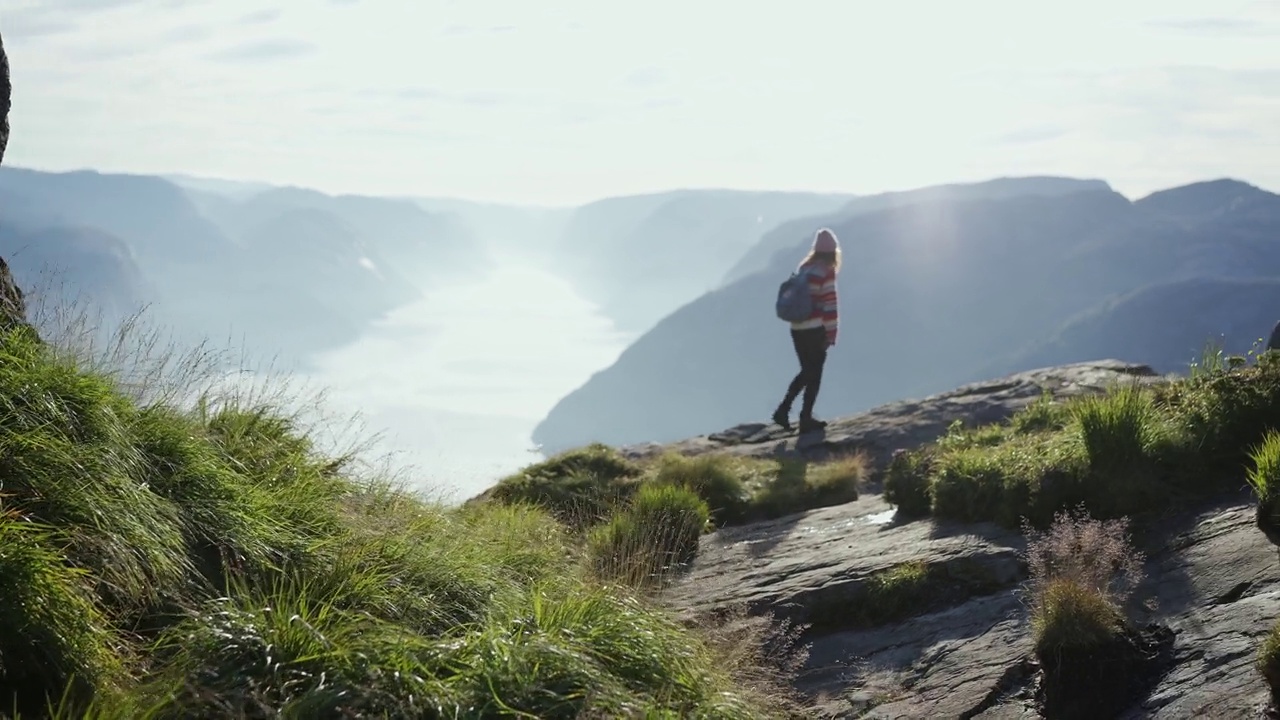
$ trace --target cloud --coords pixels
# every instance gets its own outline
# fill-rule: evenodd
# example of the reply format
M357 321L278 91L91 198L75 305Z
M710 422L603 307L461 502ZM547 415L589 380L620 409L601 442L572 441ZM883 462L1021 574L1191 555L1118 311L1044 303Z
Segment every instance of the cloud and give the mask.
M283 38L276 38L242 43L207 54L207 58L216 62L254 62L297 57L314 52L318 48L313 44L305 41Z
M641 105L642 108L651 110L672 107L680 106L684 104L684 100L676 97L663 97L661 98L653 98L645 100Z
M8 37L16 38L50 36L69 33L84 28L86 16L98 13L142 7L146 4L140 0L42 0L41 4L7 11L0 26ZM176 9L194 5L200 0L164 0L158 4L165 9Z
M45 11L54 12L66 10L78 13L104 11L132 6L140 4L138 0L44 0L42 7Z
M1273 123L1268 116L1280 119L1280 114L1267 108L1280 108L1280 68L1258 68L1248 69L1193 65L1182 65L1127 71L1074 74L1063 87L1082 100L1074 107L1079 117L1074 129L1086 124L1113 140L1140 145L1151 142L1154 137L1183 140L1201 140L1210 142L1251 140L1261 137L1259 129Z
M622 78L622 83L630 87L647 88L663 84L670 80L670 73L665 69L654 66L648 66L633 70Z
M86 44L76 43L63 51L67 59L88 62L101 62L136 57L143 54L153 48L137 43L129 43L118 42L114 43Z
M43 8L22 8L6 13L2 27L6 38L40 37L68 33L77 29L78 24L72 17L50 12Z
M209 25L191 23L170 29L161 35L161 40L167 44L197 43L215 36L214 28Z
M492 107L504 105L538 105L546 101L535 95L505 90L483 90L451 91L430 87L411 87L391 90L366 90L360 93L369 96L414 101L426 101L465 105L475 107Z
M1268 36L1280 34L1280 30L1258 20L1224 17L1203 17L1199 18L1159 20L1148 22L1149 26L1170 31L1188 34L1222 37L1227 36Z
M279 8L274 8L254 12L246 14L238 18L235 22L236 25L255 25L273 22L281 17L283 11Z
M1060 126L1035 126L1016 130L998 135L992 140L992 144L1005 145L1023 145L1047 142L1059 139L1068 134L1068 129Z

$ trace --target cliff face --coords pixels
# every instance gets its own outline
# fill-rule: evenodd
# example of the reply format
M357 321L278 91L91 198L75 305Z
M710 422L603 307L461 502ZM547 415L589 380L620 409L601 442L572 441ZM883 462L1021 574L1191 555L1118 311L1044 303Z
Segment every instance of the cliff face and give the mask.
M8 327L15 322L25 323L25 303L21 291L14 282L7 263L0 257L0 328ZM8 116L11 103L11 85L7 57L4 51L2 38L0 38L0 162L2 162L9 135L9 127Z
M2 162L9 135L9 127L8 116L11 104L11 85L9 67L7 57L4 51L2 38L0 38L0 162Z

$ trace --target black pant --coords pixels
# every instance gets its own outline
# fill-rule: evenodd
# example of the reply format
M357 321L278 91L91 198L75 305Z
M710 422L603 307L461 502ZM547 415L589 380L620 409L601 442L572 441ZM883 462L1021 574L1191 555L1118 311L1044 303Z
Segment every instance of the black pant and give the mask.
M813 408L819 391L827 352L826 330L822 327L791 331L795 351L800 364L800 371L791 382L782 406L788 409L803 389L804 395L800 417L804 419L812 417Z

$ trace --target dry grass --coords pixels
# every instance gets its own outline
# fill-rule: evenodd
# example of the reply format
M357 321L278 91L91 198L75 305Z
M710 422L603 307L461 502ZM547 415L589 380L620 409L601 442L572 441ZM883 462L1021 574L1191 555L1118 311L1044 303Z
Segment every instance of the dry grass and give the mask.
M798 718L808 717L803 713L805 700L795 689L792 679L802 672L809 658L811 644L800 642L808 627L785 619L778 620L771 614L752 615L744 604L720 608L714 615L708 614L686 625L696 628L701 636L705 638L709 649L738 685L748 690L756 697L769 700L774 709L784 716Z
M1098 520L1091 518L1082 507L1073 512L1060 512L1046 533L1037 533L1030 525L1024 526L1028 536L1027 558L1032 598L1032 620L1038 653L1044 654L1064 647L1096 644L1116 636L1123 626L1124 604L1143 576L1142 555L1131 547L1127 533L1128 519Z

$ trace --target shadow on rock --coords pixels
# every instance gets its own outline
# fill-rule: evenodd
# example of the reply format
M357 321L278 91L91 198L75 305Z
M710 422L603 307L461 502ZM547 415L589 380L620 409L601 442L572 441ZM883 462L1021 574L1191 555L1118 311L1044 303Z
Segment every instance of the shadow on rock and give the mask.
M1206 604L1233 602L1247 595L1250 587L1260 576L1260 572L1274 570L1275 554L1270 552L1268 562L1260 563L1259 550L1269 542L1261 532L1239 532L1253 520L1246 493L1227 494L1191 510L1178 510L1134 519L1131 531L1136 547L1146 555L1144 571L1145 579L1135 590L1131 610L1152 620L1179 615Z
M1116 637L1114 641L1105 645L1062 649L1041 659L1042 675L1040 693L1044 716L1052 720L1092 720L1096 718L1114 717L1147 695L1173 662L1174 634L1169 628L1158 625L1150 625L1141 630L1131 629Z

